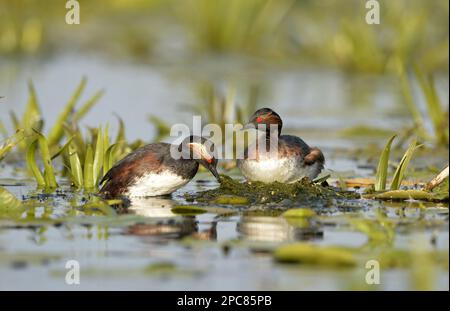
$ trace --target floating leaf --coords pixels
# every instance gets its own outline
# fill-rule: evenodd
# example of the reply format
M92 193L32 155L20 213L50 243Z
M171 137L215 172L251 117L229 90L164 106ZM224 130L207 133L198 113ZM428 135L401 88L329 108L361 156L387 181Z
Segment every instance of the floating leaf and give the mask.
M388 191L379 193L369 194L364 195L363 197L369 199L392 200L407 200L411 199L415 200L438 201L443 201L448 200L448 191L445 196L439 195L435 195L432 193L422 190L392 190Z
M313 210L309 208L292 208L294 209L290 209L283 213L282 216L286 218L309 218L317 216L316 212Z
M10 192L4 188L0 186L0 210L2 213L7 210L16 210L21 208L22 207L22 202L18 199Z
M322 247L305 243L295 243L281 246L275 250L274 257L276 261L286 263L296 263L321 266L342 267L351 267L356 265L356 260L352 252L344 248L334 247Z
M173 213L183 215L194 215L206 213L207 211L201 208L196 206L186 205L178 205L180 206L173 207L171 210Z

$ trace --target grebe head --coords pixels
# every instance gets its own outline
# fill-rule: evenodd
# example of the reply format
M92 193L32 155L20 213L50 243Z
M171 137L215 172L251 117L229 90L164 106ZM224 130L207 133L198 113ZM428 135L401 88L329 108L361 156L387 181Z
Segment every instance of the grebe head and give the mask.
M272 126L276 125L278 129L278 136L280 135L283 124L280 116L276 112L269 108L263 108L258 110L251 116L249 121L244 127L244 129L253 128L261 130L265 129L266 132L270 132L271 124Z
M182 157L185 159L190 159L194 160L209 170L214 176L217 180L221 179L217 171L217 165L218 161L215 152L215 148L213 142L203 137L202 137L192 135L185 138L180 145L179 148L182 153Z

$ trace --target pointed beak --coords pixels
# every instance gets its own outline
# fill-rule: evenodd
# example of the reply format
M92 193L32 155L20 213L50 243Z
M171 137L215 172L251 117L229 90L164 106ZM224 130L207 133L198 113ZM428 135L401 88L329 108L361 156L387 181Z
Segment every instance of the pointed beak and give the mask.
M212 166L209 166L208 168L209 170L218 181L220 181L220 177L218 172L217 171L216 167Z

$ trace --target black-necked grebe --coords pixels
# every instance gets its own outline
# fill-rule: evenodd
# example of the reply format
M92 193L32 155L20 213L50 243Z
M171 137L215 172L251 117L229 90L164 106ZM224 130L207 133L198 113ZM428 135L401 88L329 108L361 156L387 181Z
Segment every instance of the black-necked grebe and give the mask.
M266 130L264 135L267 143L264 147L268 149L270 138L276 136L278 143L278 153L261 152L261 148L257 142L247 148L244 154L244 159L238 159L238 167L247 180L254 181L261 181L267 183L278 181L284 183L289 183L294 182L306 177L312 180L320 173L324 166L325 159L321 151L317 148L311 148L299 137L288 135L280 135L282 127L282 121L279 115L274 111L268 108L263 108L258 110L253 114L245 128L254 127L258 129L258 125L264 125ZM279 130L275 136L270 130L271 125Z
M211 142L208 149L205 145L208 140L194 136L191 136L184 139L180 145L176 146L166 143L153 143L142 147L129 154L110 169L101 180L100 184L104 184L100 193L106 197L128 196L131 197L143 197L167 195L173 192L188 183L196 174L200 163L206 168L218 179L220 178L216 169L217 161L212 151L213 147ZM185 155L181 158L174 158L171 153L171 147L175 147Z

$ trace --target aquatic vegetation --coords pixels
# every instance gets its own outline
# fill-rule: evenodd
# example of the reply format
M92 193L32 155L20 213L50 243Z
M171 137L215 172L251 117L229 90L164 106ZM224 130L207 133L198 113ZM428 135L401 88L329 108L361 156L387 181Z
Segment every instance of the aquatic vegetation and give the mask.
M225 175L221 175L220 187L214 189L192 194L186 193L185 198L189 201L205 202L221 204L236 204L245 205L259 203L278 203L284 200L290 200L294 202L306 204L310 203L322 205L329 200L341 198L359 198L358 194L350 192L345 192L337 191L331 188L312 183L307 179L303 179L297 182L289 184L279 183L278 182L267 184L260 182L239 182Z
M326 247L305 243L295 243L281 246L275 250L274 255L275 260L282 263L295 263L309 265L333 267L352 267L357 265L357 261L352 251L341 247Z
M396 136L397 135L393 135L388 141L381 154L378 165L376 173L375 191L381 191L386 189L386 182L387 178L388 164L390 153L392 143Z
M438 145L447 146L449 145L449 126L448 119L449 111L445 109L437 92L433 77L431 74L425 74L422 68L416 65L414 68L414 77L419 83L421 94L425 99L425 103L426 113L422 113L422 109L417 100L414 100L410 81L404 68L400 74L401 92L403 96L405 104L413 119L414 125L414 133L425 140L430 140ZM430 134L425 128L425 124L429 121L433 127L433 133Z
M77 131L75 133L78 137L78 143L74 142L69 145L68 154L64 159L66 167L68 168L70 180L75 188L82 189L89 191L93 191L98 188L98 185L102 177L112 166L122 154L115 153L116 149L122 143L118 142L111 144L110 142L108 126L103 130L101 126L94 131L91 131L91 139L89 143L80 138L81 133Z
M392 200L413 200L436 201L436 202L443 201L448 201L449 198L448 187L447 187L446 191L435 192L431 192L423 190L416 190L412 189L406 190L392 190L379 193L366 194L362 197L369 199Z
M202 214L207 212L206 210L200 207L189 205L181 205L179 206L173 207L171 210L173 213L182 215L186 216Z
M0 210L2 214L6 211L15 211L21 209L23 203L19 200L11 193L4 188L0 186Z
M286 211L282 214L283 217L288 218L307 218L316 217L317 215L315 211L311 209L307 208L293 208L295 209L290 209Z
M386 190L386 182L387 178L388 164L390 153L392 143L396 136L397 135L393 135L388 141L381 154L378 165L377 169L375 187L375 191L382 191ZM390 190L398 190L400 187L404 177L404 174L412 157L414 153L417 148L421 147L421 145L417 145L416 141L417 140L413 139L398 165L394 173L390 187Z
M52 163L52 160L62 153L67 147L70 141L68 143L52 156L50 154L49 146L47 138L41 133L37 131L35 131L38 137L33 141L32 141L28 147L26 155L26 160L28 168L32 172L35 179L39 188L43 188L47 191L56 189L58 185L56 179L55 170ZM40 153L42 162L44 166L44 173L42 174L38 166L36 158L36 152L38 145Z
M64 128L70 125L73 127L82 119L99 100L103 94L102 90L97 92L77 109L76 111L75 106L80 98L87 82L87 78L83 78L74 92L71 98L67 103L48 134L47 138L49 150L54 150L65 136ZM34 138L34 132L44 132L44 120L33 83L30 81L28 85L29 99L21 120L16 116L14 112L10 112L12 123L16 130L23 130L25 139L20 142L19 146L22 151L26 149Z
M0 146L0 161L3 160L10 151L25 138L24 135L24 130L18 130L14 135L6 139Z

